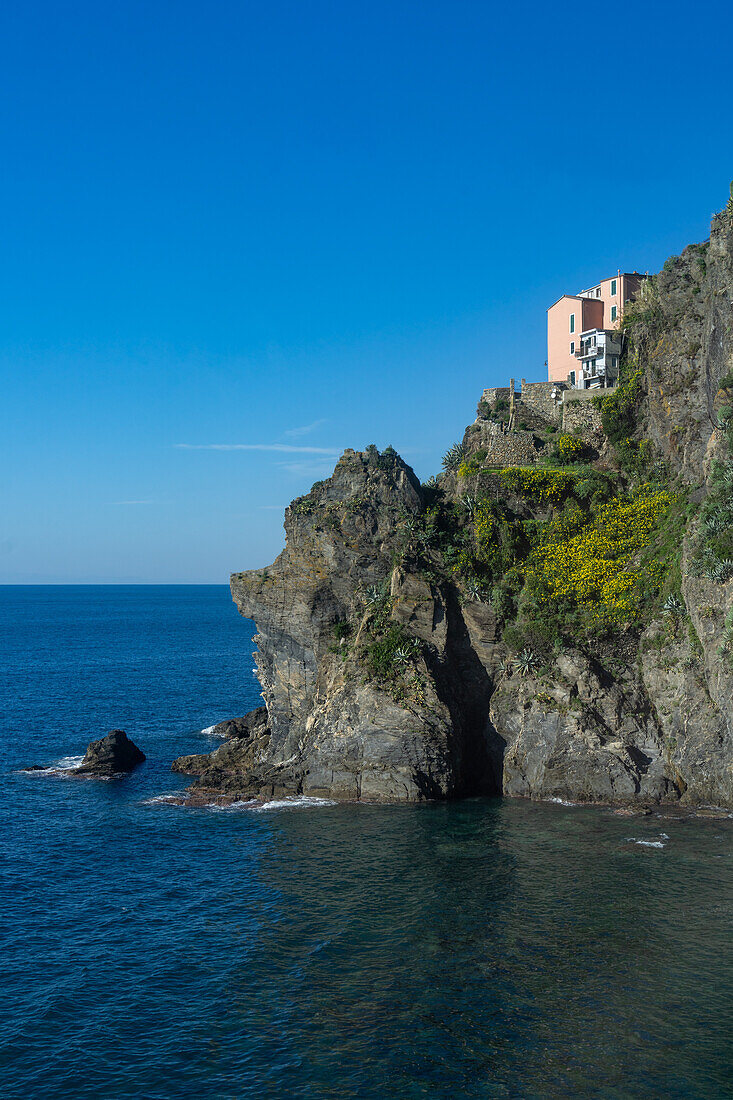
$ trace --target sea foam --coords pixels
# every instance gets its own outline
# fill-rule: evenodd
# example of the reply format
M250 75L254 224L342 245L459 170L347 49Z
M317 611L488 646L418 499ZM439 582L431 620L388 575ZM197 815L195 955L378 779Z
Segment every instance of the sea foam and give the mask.
M288 809L319 808L329 806L333 806L338 804L336 800L304 795L299 795L261 803L256 808L260 811L266 811L280 809Z
M36 776L61 776L79 767L84 759L83 755L77 756L64 756L54 763L44 768L25 769L21 769L21 773Z
M655 840L646 838L626 838L626 842L633 843L646 847L658 849L663 849L669 837L666 833L660 833L658 839Z

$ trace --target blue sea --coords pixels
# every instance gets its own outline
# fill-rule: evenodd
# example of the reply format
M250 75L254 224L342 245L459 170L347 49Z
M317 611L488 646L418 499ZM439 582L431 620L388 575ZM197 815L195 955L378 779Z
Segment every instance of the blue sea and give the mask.
M239 617L224 586L49 587L0 588L2 695L1 905L0 1094L6 1098L354 1097L711 1098L731 1096L733 820L622 817L607 809L482 799L450 804L387 807L280 801L260 809L188 809L159 800L186 785L169 767L177 755L210 750L219 743L203 731L221 719L245 713L260 702L252 661L254 624ZM129 778L105 781L64 775L88 743L116 727L125 729L148 758ZM45 773L23 774L30 763L50 768Z

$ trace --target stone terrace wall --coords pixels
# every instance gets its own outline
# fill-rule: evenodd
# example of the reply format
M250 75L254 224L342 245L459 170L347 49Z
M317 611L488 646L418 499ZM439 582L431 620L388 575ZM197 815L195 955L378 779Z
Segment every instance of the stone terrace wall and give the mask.
M472 450L484 449L487 453L484 464L490 466L519 466L532 465L537 461L538 451L536 447L534 434L530 431L503 432L500 425L492 422L484 422L479 440L475 434L471 437Z
M604 434L599 410L589 400L576 400L565 403L562 408L562 427L564 432L577 435L584 438L592 436L596 437Z
M509 387L496 387L485 389L482 394L481 400L493 408L498 400L502 399L508 401L510 396L510 391Z
M560 413L560 407L553 396L563 390L564 384L555 382L546 382L528 383L522 378L521 387L521 401L523 406L532 411L550 423L559 423L561 418Z

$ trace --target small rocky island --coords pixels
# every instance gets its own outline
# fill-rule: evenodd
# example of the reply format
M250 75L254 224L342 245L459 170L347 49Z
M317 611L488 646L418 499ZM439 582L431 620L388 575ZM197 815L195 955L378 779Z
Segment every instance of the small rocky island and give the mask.
M80 766L74 770L72 774L102 777L107 777L132 771L139 764L146 760L146 756L128 737L125 731L116 729L100 739L90 743Z
M257 622L258 668L265 705L228 730L231 735L214 753L177 760L174 770L197 777L188 798L229 800L302 793L348 800L401 801L489 794L630 804L733 805L733 201L713 222L710 239L671 259L624 314L621 377L614 389L551 397L542 387L485 391L474 421L445 457L443 472L423 485L394 450L345 451L331 477L291 504L285 515L286 548L270 568L232 575L232 595L241 613Z

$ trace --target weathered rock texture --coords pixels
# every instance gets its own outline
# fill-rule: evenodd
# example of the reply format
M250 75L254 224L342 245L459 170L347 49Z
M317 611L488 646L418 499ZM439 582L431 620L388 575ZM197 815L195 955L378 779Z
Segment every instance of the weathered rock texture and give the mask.
M257 712L210 756L184 757L175 769L198 777L192 797L244 797L304 792L346 799L413 800L498 792L524 797L617 802L675 801L733 805L733 678L719 651L721 624L733 601L733 582L719 584L682 573L686 616L650 622L642 635L625 630L595 647L569 644L552 658L549 673L520 675L507 664L499 610L459 579L448 558L419 540L430 518L431 494L396 454L371 451L344 453L331 477L286 509L286 549L269 569L232 575L231 591L241 613L257 622L258 668L267 713ZM643 431L679 479L703 495L711 457L725 447L713 420L721 377L733 368L733 218L726 215L715 220L710 244L689 249L660 274L640 364L646 377L639 410ZM463 440L468 459L484 450L502 463L532 465L553 437L535 426L513 436L503 431L489 405L506 395L499 389L485 392L479 415ZM499 476L487 471L482 482L449 474L441 479L443 492L459 511L476 484L489 499L502 493ZM569 425L589 439L599 437L598 411L585 404L563 407ZM546 520L547 512L503 495L518 524ZM378 638L400 641L392 653L396 673L380 681ZM533 415L555 421L553 395L538 390ZM612 448L599 440L600 467L608 470Z
M130 771L146 759L145 755L127 736L123 730L112 730L109 734L89 745L81 765L73 771L75 775L110 776Z
M197 790L219 790L238 797L285 792L335 796L342 799L407 800L500 790L501 745L487 717L490 681L475 652L455 593L392 564L410 518L424 511L423 493L412 471L396 456L346 451L331 478L286 511L287 547L270 569L233 575L230 586L241 613L257 622L258 671L269 718L268 731L254 740L233 740L206 758L184 758L173 767L200 776ZM426 643L405 698L366 677L359 656L361 621L366 618L364 598L373 587L389 594L391 621ZM337 623L354 622L356 636L346 648L337 644Z

